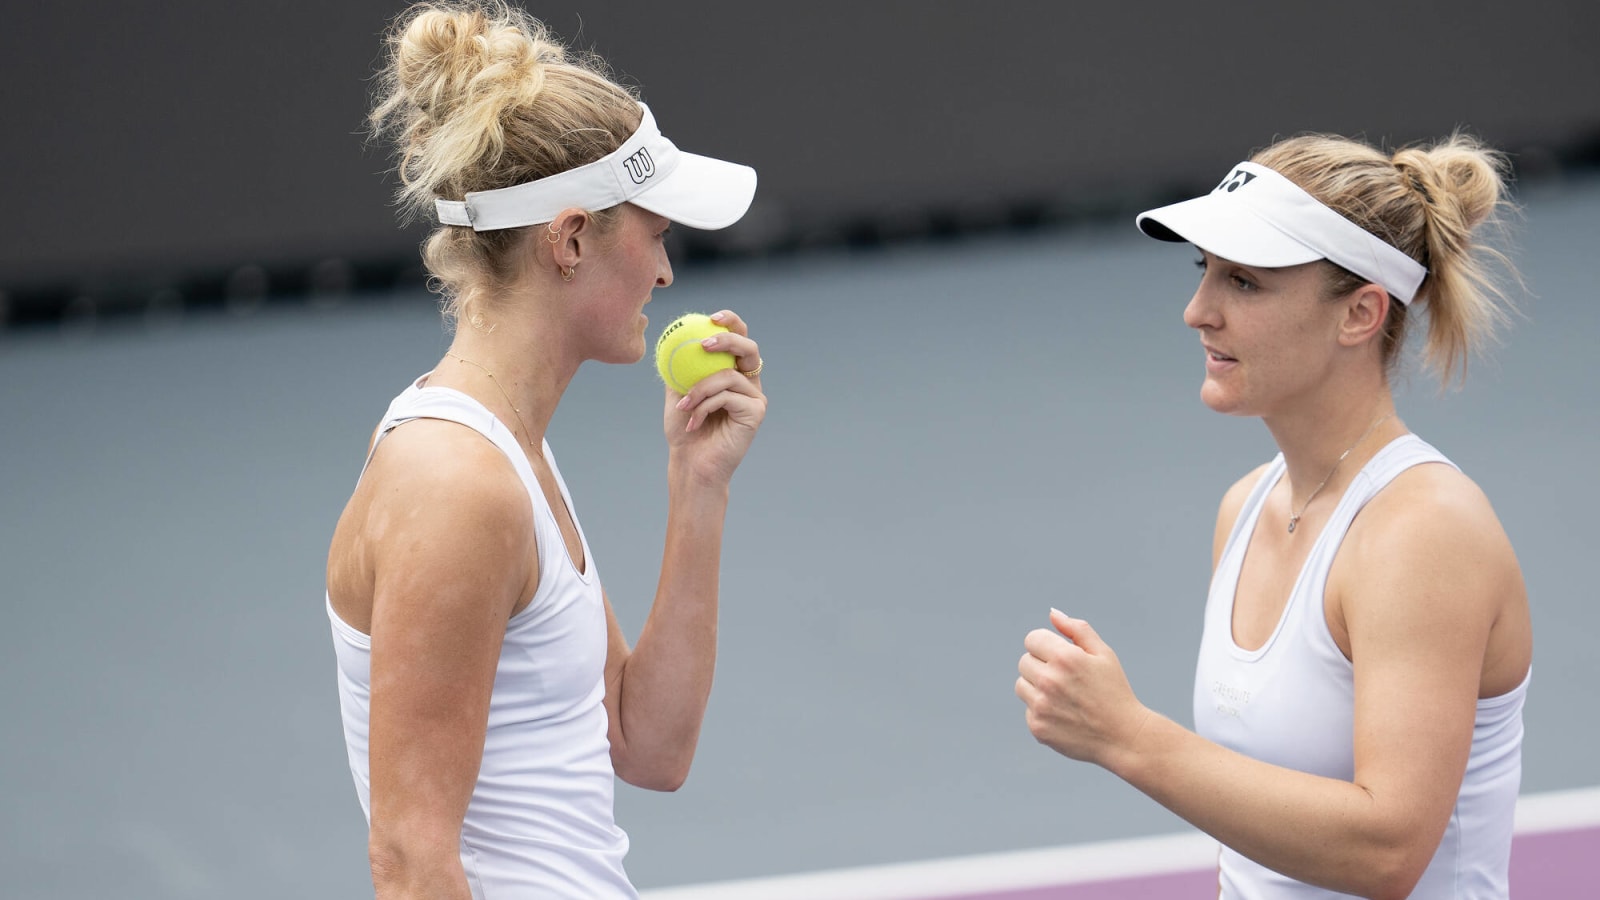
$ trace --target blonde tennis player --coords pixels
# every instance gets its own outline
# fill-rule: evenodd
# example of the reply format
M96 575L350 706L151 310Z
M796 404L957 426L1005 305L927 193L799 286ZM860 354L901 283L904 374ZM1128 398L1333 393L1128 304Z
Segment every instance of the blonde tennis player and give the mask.
M727 310L715 317L730 330L707 340L709 349L733 353L737 368L716 372L682 395L666 391L664 413L669 511L659 585L643 631L631 649L621 632L545 433L564 391L582 362L633 363L645 353L645 304L674 278L662 240L671 222L716 229L739 220L752 200L757 176L747 167L682 152L661 134L651 113L591 60L566 51L536 20L496 3L437 3L411 8L392 30L376 127L397 137L406 204L440 223L425 245L424 258L456 325L448 353L395 399L377 428L364 471L335 531L328 561L327 597L349 762L370 827L369 858L378 900L483 900L636 897L622 864L629 842L613 817L614 777L649 789L674 790L688 775L710 691L716 646L719 557L731 479L765 416L760 352L740 317Z
M1219 840L1222 898L1504 898L1521 756L1522 709L1532 667L1529 609L1517 559L1487 498L1445 455L1411 433L1397 411L1391 383L1409 326L1425 318L1427 355L1447 380L1502 317L1477 234L1504 203L1503 160L1473 140L1461 136L1391 154L1336 137L1309 136L1284 141L1229 169L1211 194L1139 215L1138 225L1153 238L1193 243L1202 275L1183 317L1198 335L1204 370L1201 398L1213 411L1262 419L1281 452L1225 491L1213 536L1214 564L1194 689L1195 732L1152 712L1135 698L1112 650L1085 621L1052 612L1051 627L1028 634L1015 687L1034 737L1069 757L1101 765Z

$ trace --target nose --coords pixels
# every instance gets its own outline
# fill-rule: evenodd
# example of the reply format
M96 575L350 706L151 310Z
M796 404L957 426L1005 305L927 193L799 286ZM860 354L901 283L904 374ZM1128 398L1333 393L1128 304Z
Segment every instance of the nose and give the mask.
M1210 302L1207 284L1204 278L1183 311L1183 319L1186 325L1196 329L1217 327L1220 323L1215 304Z
M664 246L660 250L658 272L655 283L657 287L667 287L671 285L674 279L671 262Z

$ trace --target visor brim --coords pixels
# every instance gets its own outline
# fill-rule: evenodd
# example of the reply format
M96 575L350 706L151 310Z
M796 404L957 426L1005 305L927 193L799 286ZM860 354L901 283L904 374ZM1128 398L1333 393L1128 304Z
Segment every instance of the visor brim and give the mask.
M736 223L751 206L757 183L757 174L753 168L713 158L680 151L679 163L669 175L630 200L634 205L689 227L707 230L721 229Z
M1150 237L1169 242L1188 242L1218 257L1244 265L1266 268L1278 268L1303 264L1326 258L1323 254L1285 233L1226 193L1213 193L1142 213L1137 218L1138 227Z

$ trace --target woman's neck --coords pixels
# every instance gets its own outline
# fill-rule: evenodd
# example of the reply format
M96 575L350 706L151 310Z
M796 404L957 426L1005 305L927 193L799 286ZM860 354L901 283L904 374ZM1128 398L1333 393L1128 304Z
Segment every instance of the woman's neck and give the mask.
M459 322L454 340L429 383L465 391L495 413L509 427L526 433L521 437L535 448L540 444L561 398L581 362L570 350L561 329L549 323L537 323L532 316L518 317L497 315Z
M1264 417L1264 421L1285 458L1293 512L1300 509L1319 488L1324 494L1336 494L1383 446L1407 430L1395 412L1394 400L1386 383L1376 389L1344 392L1323 391L1323 402L1299 405L1292 413Z

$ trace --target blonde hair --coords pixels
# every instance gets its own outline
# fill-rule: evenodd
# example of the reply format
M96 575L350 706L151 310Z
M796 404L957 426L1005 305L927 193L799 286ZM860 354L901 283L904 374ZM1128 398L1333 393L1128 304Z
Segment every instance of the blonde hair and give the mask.
M499 0L436 0L412 6L397 18L385 38L386 60L370 121L373 137L390 137L396 145L401 186L396 195L406 220L432 216L435 198L459 200L468 192L513 186L593 162L620 146L636 129L642 116L634 93L613 81L600 57L566 49L541 22ZM468 227L445 225L434 231L424 243L423 258L435 289L444 297L446 317L455 319L476 295L504 287L519 275L525 228L475 232ZM615 211L590 210L603 232L616 222Z
M1366 144L1337 136L1314 134L1285 139L1256 154L1251 160L1279 172L1326 205L1421 263L1429 270L1413 303L1413 309L1425 302L1429 320L1423 358L1446 384L1457 374L1464 380L1468 358L1481 350L1507 322L1512 303L1495 278L1497 271L1516 279L1516 272L1505 255L1477 238L1483 229L1504 225L1509 167L1505 157L1471 136L1458 132L1433 144L1408 146L1388 155ZM1407 332L1408 307L1395 300L1384 328L1382 358L1387 366L1394 367ZM1327 262L1330 272L1326 293L1331 297L1343 296L1370 281Z

